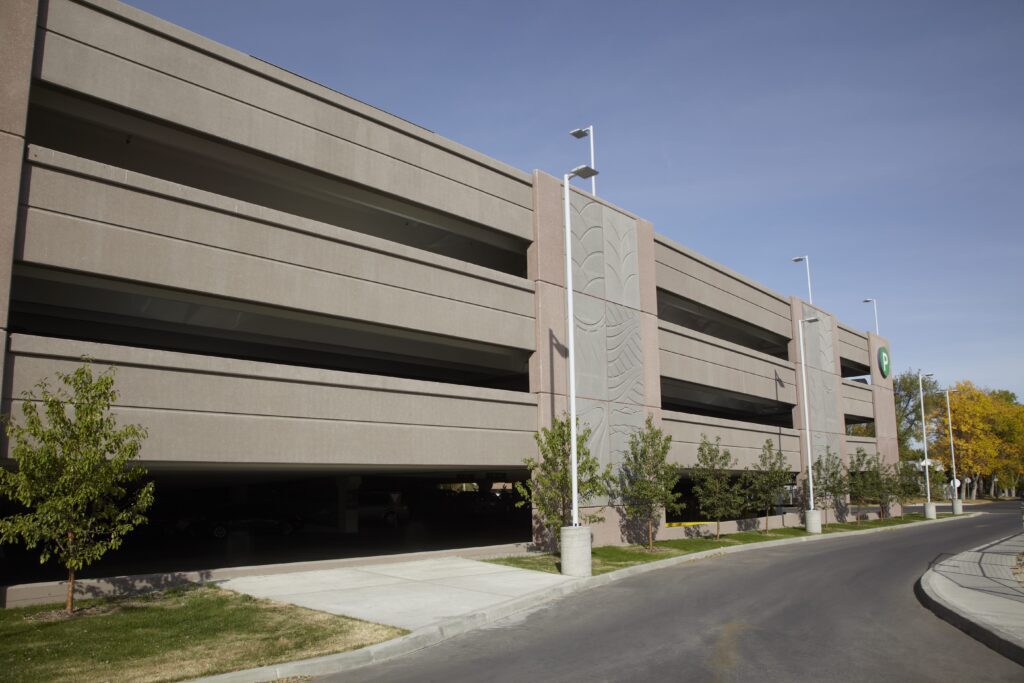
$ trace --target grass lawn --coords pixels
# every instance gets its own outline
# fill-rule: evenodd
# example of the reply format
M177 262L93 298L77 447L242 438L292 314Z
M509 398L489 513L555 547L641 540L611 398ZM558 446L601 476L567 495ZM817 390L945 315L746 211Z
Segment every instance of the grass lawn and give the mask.
M601 546L592 549L592 570L595 575L602 574L635 565L708 550L712 550L741 544L779 540L796 535L806 534L802 529L773 530L768 536L757 532L742 532L723 536L718 540L711 538L691 538L659 541L655 542L656 552L647 551L646 546ZM521 568L556 573L560 573L559 556L553 553L546 553L499 558L488 560L494 563Z
M173 590L134 598L80 601L76 616L70 619L54 612L59 604L0 610L0 678L9 682L50 681L173 681L351 650L403 635L404 630L254 598L213 587L198 587Z
M832 522L826 526L823 524L823 533L833 533L847 531L855 531L870 528L898 526L918 522L925 521L924 515L919 513L907 513L903 518L899 517L892 517L880 520L862 520L859 525L855 522L850 522L840 523ZM951 516L950 513L937 514L939 518Z
M789 527L778 529L772 529L767 535L760 531L746 531L723 535L719 540L709 537L655 541L656 551L651 553L643 546L600 546L592 549L592 569L594 576L631 566L703 551L743 544L766 542L809 535L803 528ZM496 558L487 561L520 568L553 573L560 573L559 555L555 553L544 553ZM823 533L837 533L906 524L925 520L922 514L908 514L903 518L896 517L882 520L861 521L859 526L855 523L832 523L823 527ZM944 513L940 517L950 516Z

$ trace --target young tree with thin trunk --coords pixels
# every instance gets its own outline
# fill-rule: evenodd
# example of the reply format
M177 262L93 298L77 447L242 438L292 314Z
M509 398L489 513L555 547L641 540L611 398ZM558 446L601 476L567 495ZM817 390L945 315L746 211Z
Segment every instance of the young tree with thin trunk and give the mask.
M901 510L900 518L903 519L905 506L912 500L921 495L921 487L920 476L913 462L907 461L900 461L893 467L892 496L900 506Z
M39 546L41 564L54 556L67 571L66 612L74 613L75 573L101 558L109 550L119 548L128 533L147 520L144 514L153 502L154 483L137 484L146 471L132 462L138 457L147 430L135 424L119 428L110 408L117 398L113 368L95 378L88 362L70 374L57 373L62 386L52 389L45 380L36 385L39 395L25 393L21 407L24 425L8 418L5 431L14 444L10 456L18 466L14 472L0 468L0 493L19 504L24 510L0 520L0 543L23 542L29 549Z
M895 496L896 483L893 468L882 460L881 456L876 453L867 459L867 472L870 478L872 489L872 498L877 501L879 508L879 519L883 519L888 516L891 504Z
M734 481L731 472L735 465L735 461L728 450L720 447L720 437L713 444L703 434L698 450L697 464L689 470L694 483L694 490L702 516L716 522L716 539L720 538L720 521L737 518L745 505L740 482Z
M838 507L843 504L849 492L849 480L839 457L827 447L824 457L818 458L813 464L813 476L819 505L825 511L824 526L828 526L828 510L832 509L834 518L838 521Z
M644 429L630 435L629 449L624 454L624 459L620 467L618 482L619 494L628 516L647 523L648 550L653 551L655 519L662 510L677 512L685 506L677 501L682 494L673 491L682 473L682 468L667 461L672 439L653 424L653 419L649 414Z
M861 508L873 495L875 489L873 480L869 472L868 456L864 448L857 448L855 453L850 459L846 469L849 486L850 503L857 506L856 518L858 526L860 525L860 514Z
M757 463L744 471L743 486L746 490L748 498L757 510L765 512L764 534L768 533L768 521L772 511L792 478L787 461L781 449L776 449L770 438L764 443Z
M571 454L571 433L569 416L564 413L561 419L556 418L550 428L543 428L534 435L541 459L527 458L524 462L531 474L531 480L527 484L515 482L516 489L523 498L516 506L521 506L530 503L552 542L558 543L560 528L572 525ZM580 507L586 506L590 501L609 494L612 477L610 464L603 471L596 457L592 456L587 445L592 431L588 426L577 429L577 479L578 499ZM580 515L581 521L588 524L603 521L602 516L592 513Z

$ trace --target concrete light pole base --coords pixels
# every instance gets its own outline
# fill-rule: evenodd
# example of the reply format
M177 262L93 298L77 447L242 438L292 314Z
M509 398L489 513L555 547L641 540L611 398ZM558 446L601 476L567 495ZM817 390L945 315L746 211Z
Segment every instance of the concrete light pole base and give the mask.
M592 563L591 552L592 540L590 528L586 526L572 527L561 527L560 539L561 573L566 576L583 577L588 577L592 575Z
M808 533L813 534L822 534L821 517L820 510L805 510L805 528Z
M963 505L962 500L958 499L954 499L952 502L952 515L961 515L963 512Z
M925 519L936 519L937 515L936 510L936 503L924 503L924 513Z

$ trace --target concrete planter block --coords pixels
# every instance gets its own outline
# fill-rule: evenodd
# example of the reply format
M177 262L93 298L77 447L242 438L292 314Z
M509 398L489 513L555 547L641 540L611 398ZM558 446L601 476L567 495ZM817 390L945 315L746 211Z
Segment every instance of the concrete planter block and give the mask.
M561 573L566 576L583 577L588 577L592 575L591 547L592 543L591 529L587 526L571 527L561 527L560 541L561 555Z
M936 519L937 515L936 510L936 503L925 503L924 508L924 514L926 519Z
M805 510L805 528L808 533L813 534L818 534L822 533L821 516L820 510Z
M952 502L952 515L961 515L963 512L963 502L959 499L954 499Z

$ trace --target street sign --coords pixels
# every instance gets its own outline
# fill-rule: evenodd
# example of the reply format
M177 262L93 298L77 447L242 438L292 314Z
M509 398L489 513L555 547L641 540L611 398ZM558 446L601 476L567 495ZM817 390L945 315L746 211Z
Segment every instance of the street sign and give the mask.
M961 484L961 481L958 479L953 479L952 482L953 486L959 488Z

